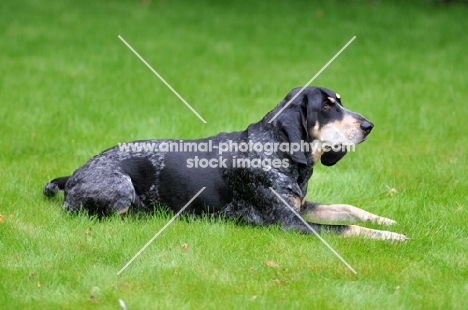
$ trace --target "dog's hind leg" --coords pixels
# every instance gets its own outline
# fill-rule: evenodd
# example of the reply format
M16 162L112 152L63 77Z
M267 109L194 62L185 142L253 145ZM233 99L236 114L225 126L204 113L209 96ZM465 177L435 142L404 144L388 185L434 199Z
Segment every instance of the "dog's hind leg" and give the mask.
M376 215L351 205L343 204L321 204L309 202L307 201L301 208L301 215L306 218L315 221L341 221L352 220L369 221L373 223L387 225L392 225L397 223L394 220Z
M72 176L66 185L63 209L69 211L76 211L82 209L87 210L90 214L105 215L114 213L123 214L129 210L131 206L135 206L139 205L139 199L136 193L131 179L128 175L118 171L100 170L92 170L80 171Z

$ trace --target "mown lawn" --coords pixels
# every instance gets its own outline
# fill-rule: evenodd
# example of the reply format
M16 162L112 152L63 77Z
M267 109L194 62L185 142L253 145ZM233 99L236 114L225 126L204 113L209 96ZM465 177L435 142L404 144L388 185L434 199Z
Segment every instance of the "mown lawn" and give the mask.
M438 5L432 1L275 1L236 1L231 4L213 1L53 1L8 1L0 3L0 304L2 309L119 309L119 299L132 309L465 309L468 292L468 228L467 127L468 7L462 4ZM196 138L245 128L271 110L293 87L302 86L354 35L356 39L313 83L339 92L347 108L360 112L376 124L368 140L334 167L317 166L309 191L310 201L353 204L398 221L391 229L413 238L408 243L396 243L323 236L358 272L355 276L316 237L284 232L280 227L248 227L218 220L185 218L177 220L118 277L117 272L172 216L159 214L136 217L112 217L101 221L82 215L67 215L61 209L62 196L49 200L42 196L42 185L51 178L68 174L95 154L119 142L156 137ZM204 124L118 39L120 34L208 121Z

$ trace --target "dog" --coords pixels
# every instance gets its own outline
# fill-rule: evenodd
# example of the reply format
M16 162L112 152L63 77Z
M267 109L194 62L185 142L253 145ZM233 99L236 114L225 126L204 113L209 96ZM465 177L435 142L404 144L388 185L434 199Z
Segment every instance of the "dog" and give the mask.
M323 87L294 88L280 103L261 120L248 126L246 130L229 133L220 133L211 137L195 140L160 139L135 141L110 148L92 158L69 176L53 179L43 187L44 196L52 197L60 190L64 191L63 209L69 211L85 210L91 214L102 216L114 213L123 214L133 211L149 212L160 206L177 212L204 187L206 188L187 206L187 211L196 214L218 214L254 225L272 225L279 224L285 229L311 234L311 227L317 232L332 232L344 236L359 236L383 240L407 240L405 235L388 231L371 229L355 225L332 225L332 221L358 220L387 225L396 224L393 220L373 214L351 205L314 203L306 200L309 179L312 175L314 166L320 161L325 166L335 165L349 151L349 147L363 142L370 133L374 125L359 114L346 109L342 104L340 95ZM304 222L298 215L314 222Z

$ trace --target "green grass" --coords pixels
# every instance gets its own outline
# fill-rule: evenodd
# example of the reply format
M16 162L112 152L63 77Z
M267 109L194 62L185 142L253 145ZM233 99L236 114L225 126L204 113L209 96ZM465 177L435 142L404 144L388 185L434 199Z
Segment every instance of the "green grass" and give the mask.
M436 5L430 1L321 1L314 4L304 1L237 1L231 4L213 1L128 1L10 1L0 3L0 181L0 303L4 309L118 309L120 298L132 309L465 309L468 292L467 228L468 204L466 109L468 29L466 5ZM318 165L309 190L309 200L353 204L400 222L392 230L409 235L413 240L402 244L323 236L359 272L354 276L316 237L284 232L279 227L261 228L208 219L177 220L119 276L115 273L170 219L170 215L154 215L96 220L83 215L73 216L61 212L61 197L49 200L42 197L42 186L50 178L68 174L93 155L119 142L156 137L191 138L209 136L221 131L240 130L267 114L291 88L305 84L353 35L358 37L313 83L339 92L348 108L361 112L376 124L368 140L331 169ZM186 108L116 36L121 35L208 121L204 124ZM269 267L264 260L276 262L280 267Z

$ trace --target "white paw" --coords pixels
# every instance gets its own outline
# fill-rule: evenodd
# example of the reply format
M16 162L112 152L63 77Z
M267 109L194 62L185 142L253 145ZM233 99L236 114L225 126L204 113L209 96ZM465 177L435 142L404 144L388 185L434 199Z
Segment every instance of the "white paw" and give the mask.
M378 217L377 222L378 224L383 225L384 225L388 226L397 224L397 222L391 219L383 217Z
M405 235L393 232L380 230L371 229L359 226L354 225L350 225L348 231L343 234L347 237L354 236L361 236L365 238L373 239L378 240L405 241L410 239Z
M382 231L381 237L376 239L384 240L401 241L406 241L410 239L406 236L402 234L386 231Z

